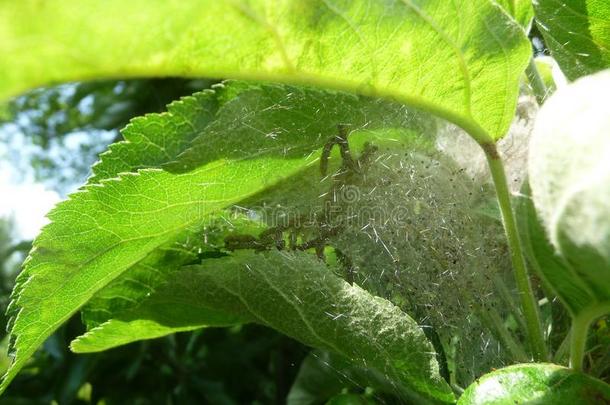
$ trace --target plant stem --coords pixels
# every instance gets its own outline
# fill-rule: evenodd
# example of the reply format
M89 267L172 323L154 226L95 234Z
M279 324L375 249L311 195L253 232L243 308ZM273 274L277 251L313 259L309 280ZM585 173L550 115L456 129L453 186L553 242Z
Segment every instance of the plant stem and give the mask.
M514 271L516 283L519 293L519 297L527 327L527 334L535 361L547 361L548 356L536 300L528 275L524 256L511 203L510 195L503 163L494 144L482 144L492 176L502 217Z
M533 92L539 105L543 104L548 94L548 90L538 71L533 57L532 56L526 69L526 75L528 79L531 86Z
M571 368L576 371L582 371L584 357L586 346L588 331L591 321L590 317L585 317L581 315L573 318L570 336L570 361L569 363Z
M580 312L580 313L573 317L572 321L572 325L570 333L570 367L576 371L582 371L584 358L586 347L588 331L591 324L595 319L602 316L610 311L610 304L606 303L607 304L593 306Z

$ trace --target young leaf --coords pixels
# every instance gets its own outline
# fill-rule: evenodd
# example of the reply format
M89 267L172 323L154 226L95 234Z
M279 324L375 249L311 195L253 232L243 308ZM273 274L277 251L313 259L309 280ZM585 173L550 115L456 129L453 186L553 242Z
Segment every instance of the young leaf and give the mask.
M554 287L566 303L570 301L573 319L571 333L570 365L577 370L581 369L586 347L588 329L593 320L610 312L610 203L610 166L607 162L610 158L610 109L606 101L607 95L610 90L610 69L581 79L559 90L543 106L537 119L530 144L529 171L534 204L553 246L574 271L561 273L566 279L553 275ZM573 307L576 296L591 298L588 303L579 302L579 307ZM573 278L576 282L572 288L566 289L566 284L571 283ZM548 273L549 269L542 269L543 273Z
M458 405L470 405L533 404L557 404L561 403L586 404L598 404L610 402L610 385L585 374L575 372L567 368L551 364L520 364L497 370L483 376L467 388L463 395L458 399Z
M361 366L374 369L392 381L396 394L418 400L418 403L448 403L453 401L451 390L440 376L433 348L416 322L390 303L340 279L313 255L302 253L285 253L274 251L264 254L240 252L224 258L205 260L202 265L189 267L176 274L174 282L150 297L132 312L99 326L73 342L72 348L77 351L97 351L134 340L143 332L145 337L156 330L190 326L214 325L218 318L226 323L226 314L233 315L235 321L246 320L269 326L310 346L332 351ZM147 330L141 327L146 322Z
M463 127L480 142L489 142L504 136L513 118L520 77L530 57L530 47L521 27L495 2L487 0L431 1L393 0L315 0L250 1L208 0L158 1L153 5L144 0L98 2L77 0L64 0L47 7L33 1L3 2L0 6L0 51L4 56L0 61L0 98L12 95L31 87L56 82L98 77L157 76L191 76L236 77L308 84L388 97L435 113Z
M580 276L578 270L568 263L564 258L559 255L549 241L544 228L536 212L531 196L530 187L526 185L518 198L516 206L517 213L520 223L520 231L524 247L530 263L538 273L557 294L572 314L577 314L582 312L592 305L597 305L599 299L584 278Z
M581 79L571 85L561 89L546 102L538 116L531 141L529 163L530 181L534 204L551 242L554 247L574 271L564 274L567 280L558 280L554 286L560 293L565 290L558 283L575 283L574 288L578 285L586 285L587 295L595 298L588 306L608 307L610 303L610 204L610 166L607 162L610 158L610 109L606 100L610 87L610 71L606 71ZM571 309L575 310L583 305L574 303ZM562 296L566 303L575 297Z
M11 324L11 333L15 339L12 346L16 357L3 382L3 389L27 359L42 342L100 289L128 268L142 260L155 249L173 240L181 233L215 211L243 199L282 178L296 173L308 164L314 162L316 158L287 159L255 156L250 160L229 160L213 162L187 174L174 175L154 168L104 181L99 185L88 186L55 208L49 215L51 222L36 240L24 271L20 274L9 311L15 317Z
M203 133L208 124L218 119L216 115L223 106L235 99L243 93L249 91L261 92L269 91L272 87L237 81L226 81L222 83L214 85L211 90L206 90L183 98L168 105L166 112L134 118L121 132L124 140L110 145L109 150L101 154L100 159L93 167L93 175L88 180L89 184L97 183L103 179L117 177L119 173L132 172L146 168L159 168L164 164L174 161L181 153L190 148L191 141ZM293 89L285 86L283 92L288 93ZM244 102L243 96L236 103L241 106ZM225 120L228 114L224 113Z
M537 23L553 56L559 64L563 72L571 81L583 76L588 75L604 69L610 67L610 2L603 0L534 0L534 5Z
M154 154L143 154L143 161L138 165L137 158L129 154L130 148L143 149L156 143L151 139L165 139L169 145L183 133L187 139L193 138L193 123L189 124L184 114L153 115L149 127L143 119L136 128L141 128L141 137L131 133L130 143L114 149L107 157L120 156L114 163L101 163L103 175L112 177L86 186L48 214L51 221L34 243L34 248L17 282L9 309L14 360L6 375L0 390L4 389L38 346L62 323L111 281L155 252L158 248L166 246L204 221L211 214L246 198L300 172L308 166L317 164L322 146L335 136L338 123L353 124L354 128L387 124L398 127L411 121L411 116L401 106L340 93L326 92L280 86L263 86L242 93L222 106L210 124L205 119L198 124L202 128L194 145L204 141L206 147L185 164L174 165L179 174L152 168L117 175L117 171L158 164L163 159ZM163 123L162 128L178 128L175 137L162 138L159 122ZM168 146L168 158L179 152L179 148ZM196 98L186 102L194 104L198 100L207 104L208 98Z

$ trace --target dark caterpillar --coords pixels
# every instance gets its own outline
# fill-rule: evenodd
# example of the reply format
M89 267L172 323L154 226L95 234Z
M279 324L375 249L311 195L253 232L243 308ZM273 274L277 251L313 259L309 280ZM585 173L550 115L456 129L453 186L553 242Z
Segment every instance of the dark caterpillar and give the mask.
M342 160L342 164L340 172L354 172L360 174L367 168L370 162L370 157L377 151L377 147L367 142L361 155L355 160L353 159L348 140L349 133L348 130L348 125L342 124L337 124L338 134L325 144L322 151L320 163L320 171L322 176L326 177L328 173L328 164L332 149L336 144L339 148Z

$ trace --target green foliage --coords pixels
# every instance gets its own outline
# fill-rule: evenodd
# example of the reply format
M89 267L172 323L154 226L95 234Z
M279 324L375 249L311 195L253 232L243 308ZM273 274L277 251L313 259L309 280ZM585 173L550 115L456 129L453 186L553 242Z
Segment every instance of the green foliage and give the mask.
M89 300L99 290L123 272L154 253L155 249L170 245L183 233L195 228L216 211L272 186L277 181L295 174L317 160L315 152L329 139L319 135L326 134L332 139L338 122L361 126L372 122L371 129L383 124L394 126L409 120L401 106L373 100L362 103L354 96L269 86L240 93L228 92L237 97L219 110L215 122L208 124L207 118L189 121L188 110L177 105L162 117L150 116L151 126L138 121L130 128L128 144L119 144L103 157L99 172L112 176L115 171L149 166L158 162L159 153L128 154L130 147L145 151L156 142L164 146L164 155L170 162L185 142L179 143L183 132L187 139L197 133L200 138L194 139L192 152L186 151L172 167L181 171L197 165L194 170L180 173L148 168L88 185L48 215L52 222L36 241L35 248L18 280L9 312L12 318L9 324L14 341L15 361L5 381L9 381L41 342L58 326ZM198 100L206 105L210 96L205 93ZM197 98L184 100L182 104L197 103ZM158 126L158 119L170 121L167 125ZM235 109L242 114L236 121ZM142 132L139 137L134 133L140 127ZM200 147L200 139L205 141L205 148ZM179 141L170 142L172 136Z
M37 84L86 78L166 75L224 77L293 83L289 85L228 81L170 104L167 111L134 119L122 132L124 139L102 154L87 183L52 211L17 280L7 313L12 359L0 389L4 390L44 341L80 310L87 332L71 342L74 352L96 352L143 340L191 330L193 339L216 328L252 323L263 325L317 349L303 364L288 399L291 403L369 403L374 400L454 403L462 388L490 369L530 359L546 361L549 345L560 362L569 342L571 367L582 368L590 322L610 309L609 137L610 123L603 97L610 88L608 71L584 79L559 92L542 107L535 129L528 163L532 198L527 189L519 201L519 230L515 220L503 162L507 151L496 145L513 121L517 96L530 51L526 36L533 14L530 1L292 0L211 1L103 2L64 0L51 7L32 1L0 3L0 49L7 57L1 60L0 96L10 95ZM577 395L604 400L610 388L602 382L555 365L533 364L508 367L484 376L466 390L459 403L553 400ZM606 67L606 6L595 1L571 7L550 12L550 2L534 2L545 37L570 78ZM486 179L477 178L466 148L443 155L437 134L448 129L430 113L462 128L482 147L490 169L502 222L481 213L493 204ZM542 330L565 332L552 304L542 308L537 295L548 287L562 299L573 318L570 340L560 345ZM542 288L529 281L521 244L544 281ZM85 372L67 379L65 393L83 385ZM593 343L608 341L602 326L596 325ZM223 390L209 402L232 403ZM587 352L605 358L609 353L594 347ZM590 369L604 373L599 361L590 360ZM509 258L514 268L515 282L507 277ZM577 32L575 49L565 36ZM535 63L529 63L528 76L535 79ZM342 375L330 378L325 366ZM564 22L565 12L580 16ZM311 387L325 378L318 393ZM276 400L288 393L278 388Z
M3 58L0 67L4 74L0 84L0 94L5 97L33 86L59 81L77 80L92 77L160 76L218 76L268 80L317 85L394 98L401 102L430 110L464 127L482 143L503 137L512 119L519 79L529 57L529 46L521 28L511 22L500 6L486 0L461 1L457 4L440 0L417 2L409 0L314 1L286 0L280 2L258 1L161 1L150 7L147 1L108 1L102 6L92 1L63 0L54 7L44 7L36 2L3 3L0 7L0 24L3 28L0 52L11 57ZM33 46L23 46L35 35L45 37ZM116 15L121 15L121 24L116 23Z
M523 26L526 32L528 31L533 19L534 15L534 11L530 0L499 0L497 3L501 5L509 15L513 16L519 24Z
M538 26L544 37L547 45L562 69L564 74L571 80L597 72L610 66L610 4L604 0L535 0L534 4Z
M492 372L483 376L469 387L460 398L458 402L459 405L475 405L484 404L489 405L514 403L541 404L539 405L561 403L597 404L610 401L610 386L598 380L584 374L575 372L560 366L549 364L523 364L509 367Z
M261 254L244 252L221 258L205 260L201 266L185 268L173 277L173 282L152 295L133 311L120 316L91 330L72 344L73 349L82 352L102 350L153 334L160 329L167 333L187 327L216 326L234 322L255 322L269 326L310 346L332 351L353 362L376 371L390 379L395 395L425 402L452 402L453 396L449 388L439 375L433 348L415 321L385 300L371 295L357 286L351 286L336 276L323 264L309 254L292 254L276 252Z

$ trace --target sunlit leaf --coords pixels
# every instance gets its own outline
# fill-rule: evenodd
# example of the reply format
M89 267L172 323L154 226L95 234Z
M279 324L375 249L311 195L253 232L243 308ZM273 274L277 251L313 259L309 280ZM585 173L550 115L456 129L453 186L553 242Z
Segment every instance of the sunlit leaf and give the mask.
M188 147L193 138L199 135L209 123L214 119L219 107L219 96L218 91L204 91L189 97L185 97L169 105L166 112L159 114L151 114L133 119L122 131L123 141L112 144L106 152L101 155L101 160L92 167L93 174L88 180L88 184L94 184L104 179L116 177L121 173L128 172L134 172L140 169L156 167L173 160Z
M502 5L508 14L514 17L519 24L523 26L525 30L529 30L534 14L531 0L498 0L498 4Z
M533 0L536 16L536 20L548 46L566 76L572 80L610 67L610 2L603 0Z
M401 102L429 110L463 127L480 142L489 142L504 136L513 118L520 77L530 56L530 47L522 29L497 3L489 0L429 1L395 0L278 0L208 0L158 1L153 4L145 0L119 1L66 0L49 3L26 1L0 3L0 72L0 96L7 97L34 86L95 77L171 76L237 77L307 84L393 98ZM504 2L521 14L523 2Z
M458 401L458 405L484 405L519 404L557 404L562 403L571 404L598 404L610 402L610 385L585 374L575 372L567 368L551 364L523 364L509 367L492 372L483 376L467 388Z

